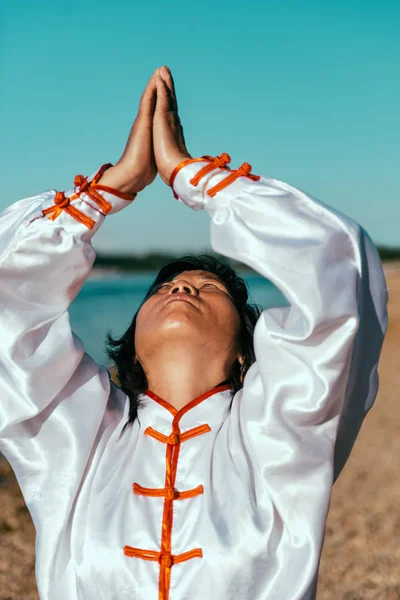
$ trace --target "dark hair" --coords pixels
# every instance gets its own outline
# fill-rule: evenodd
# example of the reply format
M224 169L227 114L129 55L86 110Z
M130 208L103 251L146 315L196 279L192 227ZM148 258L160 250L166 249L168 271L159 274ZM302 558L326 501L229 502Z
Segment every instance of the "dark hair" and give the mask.
M188 254L170 262L163 266L147 292L141 305L155 292L160 284L173 279L176 275L185 271L196 270L206 271L215 274L227 288L233 299L240 318L239 344L243 358L243 366L237 359L233 365L229 377L224 383L229 383L232 387L232 397L243 385L242 381L247 371L255 360L253 341L254 327L262 311L261 307L248 303L248 292L246 283L232 267L207 254L196 255ZM141 364L132 362L135 355L135 345L134 341L137 315L140 310L140 306L126 332L120 338L114 339L109 332L106 338L106 351L109 358L113 361L119 386L128 396L130 400L129 423L136 419L139 402L139 395L143 393L148 389L147 379Z

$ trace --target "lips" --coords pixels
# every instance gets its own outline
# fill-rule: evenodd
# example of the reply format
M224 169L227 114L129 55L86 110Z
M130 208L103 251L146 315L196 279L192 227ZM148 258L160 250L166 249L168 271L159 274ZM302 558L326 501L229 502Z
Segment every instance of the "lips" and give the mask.
M164 302L164 306L171 302L176 301L185 301L195 306L195 305L191 298L188 294L184 293L176 293L171 296Z

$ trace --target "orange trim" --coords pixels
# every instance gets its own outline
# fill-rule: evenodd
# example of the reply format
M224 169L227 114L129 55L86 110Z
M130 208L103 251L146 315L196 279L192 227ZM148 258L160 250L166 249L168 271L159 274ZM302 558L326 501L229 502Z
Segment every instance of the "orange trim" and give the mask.
M178 196L173 188L173 184L177 175L181 169L189 164L196 162L203 162L208 160L209 164L204 166L192 179L190 182L195 185L207 174L217 168L228 169L226 166L231 160L230 156L226 153L222 153L218 158L218 156L214 158L206 155L200 158L191 158L178 164L173 171L170 177L170 187L172 188L173 192L175 198L178 199Z
M175 555L173 558L173 562L176 564L187 560L196 557L203 557L203 553L201 549L197 548L186 552L179 555Z
M129 194L121 192L120 191L108 186L106 186L102 184L93 184L91 189L97 189L102 191L107 192L122 199L129 201L131 201L135 198L137 194Z
M206 156L202 157L211 161L208 165L204 166L190 181L193 186L197 186L201 179L209 173L218 168L226 168L227 164L231 162L230 156L226 153L222 153L221 156L213 157Z
M203 433L211 431L211 428L206 424L204 424L180 434L171 433L168 437L155 430L151 427L146 428L144 433L164 443L174 445L192 438L193 437L200 435Z
M106 192L127 200L133 200L137 194L131 195L125 194L107 186L103 186L96 183L108 168L112 166L111 164L105 164L99 170L89 184L87 178L82 175L75 176L74 181L75 188L79 188L79 192L77 192L69 198L66 198L64 192L57 192L54 199L54 205L42 211L43 216L49 215L49 219L53 221L61 214L63 210L79 222L92 229L95 223L95 221L71 205L72 201L79 198L83 192L98 205L100 212L104 215L108 214L112 208L112 204L107 201L99 194L97 190Z
M76 188L79 188L79 192L76 193L72 198L78 198L83 192L98 205L100 210L103 214L107 214L112 209L112 205L107 201L97 192L93 189L92 182L88 182L87 178L82 175L77 175L74 179L74 184Z
M148 390L144 392L171 413L173 417L171 434L166 436L150 427L146 428L145 433L166 444L166 467L164 488L145 488L133 482L133 491L137 494L153 497L164 497L163 515L162 519L161 548L160 552L135 548L124 546L124 555L131 557L137 557L146 560L158 560L160 565L159 586L158 600L169 600L171 568L174 564L196 557L203 557L202 548L197 548L179 555L171 555L171 543L173 519L173 502L177 499L188 499L204 493L204 487L200 485L193 489L180 492L175 489L177 467L181 443L191 438L211 430L207 424L201 425L185 432L181 433L179 426L179 421L183 415L209 397L220 392L232 388L228 383L216 387L195 398L178 411L169 403Z
M106 170L107 170L113 166L111 163L107 163L107 164L102 165L98 171L94 176L91 182L97 184L98 182L101 178Z
M102 190L123 199L128 200L133 200L137 194L126 194L114 188L107 186L98 183L106 170L114 165L109 163L102 166L93 178L91 183L93 188Z
M178 412L183 414L198 404L202 401L214 394L224 391L231 388L231 384L224 384L211 389L198 397L191 401L186 405L178 411L175 407L165 400L150 390L146 390L144 393L165 408L175 416Z
M149 390L148 389L145 393L145 394L154 400L159 404L168 410L172 415L176 415L177 411L178 412L176 408L174 407L169 403L154 393Z
M191 498L201 494L205 491L202 485L200 485L193 489L181 492L172 487L159 489L157 488L147 488L140 485L136 483L133 483L133 490L135 494L153 497L165 497L171 500L178 499L182 499Z
M178 493L177 499L185 499L192 498L198 495L204 494L204 490L203 485L200 485L190 490L183 491Z
M190 158L180 163L175 167L170 176L170 179L169 184L173 191L175 199L179 198L178 197L173 188L173 184L175 179L177 175L181 169L189 164L196 162L203 162L208 159L204 158Z
M76 208L70 205L71 198L66 198L63 192L57 192L54 199L54 205L42 211L43 216L49 215L49 219L53 221L64 211L79 222L83 224L90 229L92 229L95 223L92 219Z
M206 193L211 197L215 197L216 193L222 190L235 181L240 177L246 177L254 181L258 181L261 177L256 175L251 174L252 166L248 163L244 163L236 170L231 172L231 174L221 181Z
M158 552L131 547L126 545L123 549L126 556L143 558L145 560L156 561L161 563L163 562L169 568L174 564L180 563L195 557L204 557L201 548L196 548L178 555L167 554Z
M158 561L160 553L157 551L146 550L132 547L126 545L123 549L126 556L135 557L141 558L145 560L151 560Z

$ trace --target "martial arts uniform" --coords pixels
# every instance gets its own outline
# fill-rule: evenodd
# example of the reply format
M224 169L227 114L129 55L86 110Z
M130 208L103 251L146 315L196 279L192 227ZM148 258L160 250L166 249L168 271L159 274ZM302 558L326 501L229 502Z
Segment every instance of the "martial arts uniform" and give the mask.
M183 164L173 173L174 196L194 210L206 209L210 217L211 246L215 251L250 266L281 289L291 306L264 310L257 323L254 338L256 360L245 376L243 388L233 398L228 385L216 387L178 410L149 391L142 395L137 419L128 425L129 398L110 379L108 371L86 355L81 341L71 332L68 309L90 272L95 256L90 240L107 216L124 208L136 218L130 197L97 183L104 169L89 179L77 177L74 188L64 193L49 191L13 204L0 217L0 448L13 467L36 528L36 576L41 600L308 600L315 597L316 580L332 486L347 459L364 417L376 397L378 386L377 366L387 322L387 288L378 253L368 234L354 220L286 183L270 178L253 176L246 164L238 171L229 171L224 160L205 158Z

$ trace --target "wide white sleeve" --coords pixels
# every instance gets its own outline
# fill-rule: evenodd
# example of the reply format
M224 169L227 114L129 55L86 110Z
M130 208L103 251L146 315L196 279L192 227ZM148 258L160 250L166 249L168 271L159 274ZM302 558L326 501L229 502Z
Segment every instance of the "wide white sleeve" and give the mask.
M189 181L206 162L186 165L176 176L174 187L180 201L195 209L205 208L211 217L211 244L215 251L245 263L276 285L286 297L291 306L264 310L256 325L254 339L256 361L246 374L243 389L234 397L231 414L232 444L241 444L254 470L254 491L258 509L271 514L271 583L265 598L303 598L317 568L333 482L346 462L364 417L374 401L378 388L378 362L387 325L387 287L378 253L368 234L356 222L309 195L283 182L262 176L258 182L242 177L212 197L206 193L228 175L226 171L214 170L209 180L203 180L195 187ZM240 453L232 447L232 455L239 458Z
M35 506L46 506L45 497L51 495L53 500L48 506L62 506L71 499L80 481L100 425L104 419L117 420L119 411L108 409L110 385L107 369L99 367L84 351L83 343L71 332L68 309L91 270L95 255L90 239L105 219L103 211L86 192L69 203L88 224L81 223L63 209L54 221L49 218L54 212L44 215L43 211L53 208L56 191L52 190L12 204L0 216L0 449L12 465L32 514L35 520ZM108 187L106 191L97 191L108 204L108 214L129 205L129 200ZM72 197L77 190L65 191L65 197Z

